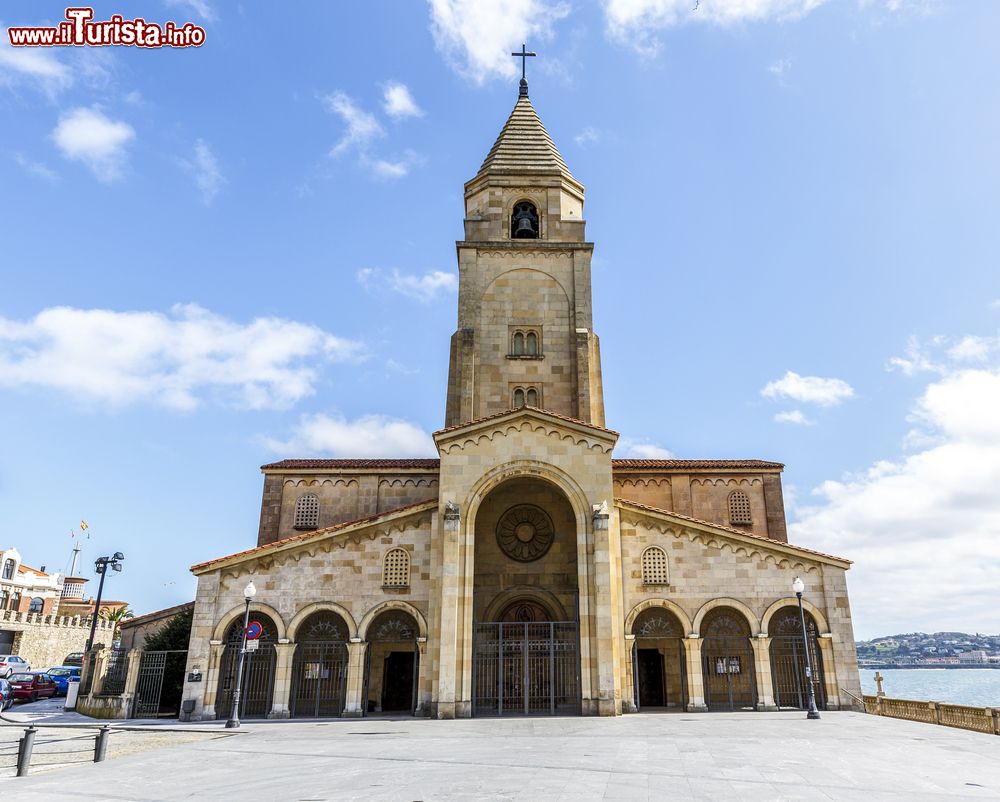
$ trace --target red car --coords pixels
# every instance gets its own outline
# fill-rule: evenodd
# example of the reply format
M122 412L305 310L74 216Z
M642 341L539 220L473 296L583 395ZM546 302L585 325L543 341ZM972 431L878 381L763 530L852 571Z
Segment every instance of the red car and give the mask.
M47 674L39 672L31 673L14 673L9 679L14 698L35 701L43 697L52 697L56 695L57 685Z

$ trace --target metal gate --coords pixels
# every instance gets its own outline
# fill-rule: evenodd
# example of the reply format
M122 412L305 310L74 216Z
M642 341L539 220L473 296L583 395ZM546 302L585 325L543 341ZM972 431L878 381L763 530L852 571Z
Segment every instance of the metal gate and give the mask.
M705 637L702 648L703 658L703 673L705 700L709 710L725 710L756 709L756 688L753 653L748 637L739 636Z
M273 643L265 643L261 641L257 651L246 651L239 714L241 718L265 718L271 710L276 661L276 652ZM232 698L235 684L241 644L230 643L225 646L220 664L220 683L216 706L216 717L220 719L229 719L232 708Z
M128 667L128 650L120 649L110 649L108 655L104 677L98 696L119 696L125 691Z
M474 625L473 662L473 715L500 715L579 714L581 710L579 644L578 625L574 622L550 622L546 623L483 623Z
M341 641L301 642L296 646L293 662L293 677L290 714L294 717L332 717L341 716L345 707L348 660L347 644Z
M165 651L143 651L139 663L132 714L133 718L177 717L179 709L187 652L182 650L169 650Z
M785 635L772 637L769 656L770 660L775 704L780 708L796 708L804 710L808 708L808 688L806 673L805 651L801 634L797 636ZM825 683L823 677L823 669L814 635L809 640L813 687L818 708L826 709Z

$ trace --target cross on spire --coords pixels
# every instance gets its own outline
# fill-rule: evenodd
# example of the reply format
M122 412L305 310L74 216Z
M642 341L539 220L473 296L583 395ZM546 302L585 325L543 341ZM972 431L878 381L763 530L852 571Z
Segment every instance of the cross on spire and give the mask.
M511 53L512 56L521 58L522 62L522 77L519 84L519 96L528 96L528 91L526 77L526 57L534 57L538 54L526 50L526 45L522 42L522 50L519 52L515 52Z

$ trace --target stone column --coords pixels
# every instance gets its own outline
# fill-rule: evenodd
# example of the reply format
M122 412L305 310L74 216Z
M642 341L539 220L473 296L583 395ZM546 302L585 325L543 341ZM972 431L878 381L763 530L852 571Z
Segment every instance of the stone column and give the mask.
M224 642L220 640L210 640L208 669L205 675L204 702L201 718L203 720L212 720L216 718L215 706L219 682L219 675L223 653L225 646Z
M126 679L124 690L122 695L121 710L121 714L123 718L132 718L132 709L138 683L139 673L143 649L130 649L127 656L128 660Z
M293 659L296 644L286 639L281 639L275 644L276 658L274 685L272 697L272 708L267 717L271 719L285 719L290 717L289 701L292 681Z
M415 647L419 654L417 685L417 697L415 701L415 705L414 716L425 716L429 715L428 705L430 693L424 691L427 686L423 678L429 676L430 670L427 658L427 637L417 637Z
M690 635L682 641L685 653L688 699L687 712L704 712L708 710L704 697L704 687L702 669L702 646L703 638Z
M464 661L465 638L464 633L465 584L464 580L462 517L458 507L450 502L446 502L441 535L442 549L440 611L440 655L438 669L438 690L435 708L436 717L440 719L452 719L461 714L457 709L461 688L459 684L462 680L459 663Z
M624 638L623 651L623 664L625 668L622 679L622 713L633 713L638 712L635 705L635 675L634 654L635 634L626 634Z
M94 663L94 676L91 685L90 695L93 697L98 695L102 692L107 672L107 665L109 657L107 649L100 649L97 654L97 657Z
M831 710L837 710L842 708L839 685L837 679L837 673L835 661L833 638L832 634L822 634L817 637L820 657L822 661L822 673L827 699L827 707ZM845 706L849 708L853 705L849 702ZM815 665L813 671L818 670Z
M347 684L344 717L363 717L365 710L365 705L367 701L364 697L365 678L364 676L366 652L369 644L359 638L352 638L348 645L348 663Z
M770 659L770 651L771 637L761 634L750 638L751 645L753 649L757 699L757 710L772 711L777 710L777 706L773 697L773 686Z

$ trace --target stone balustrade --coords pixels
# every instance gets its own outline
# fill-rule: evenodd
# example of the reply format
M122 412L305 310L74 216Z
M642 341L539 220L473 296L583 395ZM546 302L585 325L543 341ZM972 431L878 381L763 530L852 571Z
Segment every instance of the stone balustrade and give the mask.
M953 727L991 734L1000 735L1000 708L981 707L943 703L939 702L902 699L873 695L863 695L865 712L870 714Z

